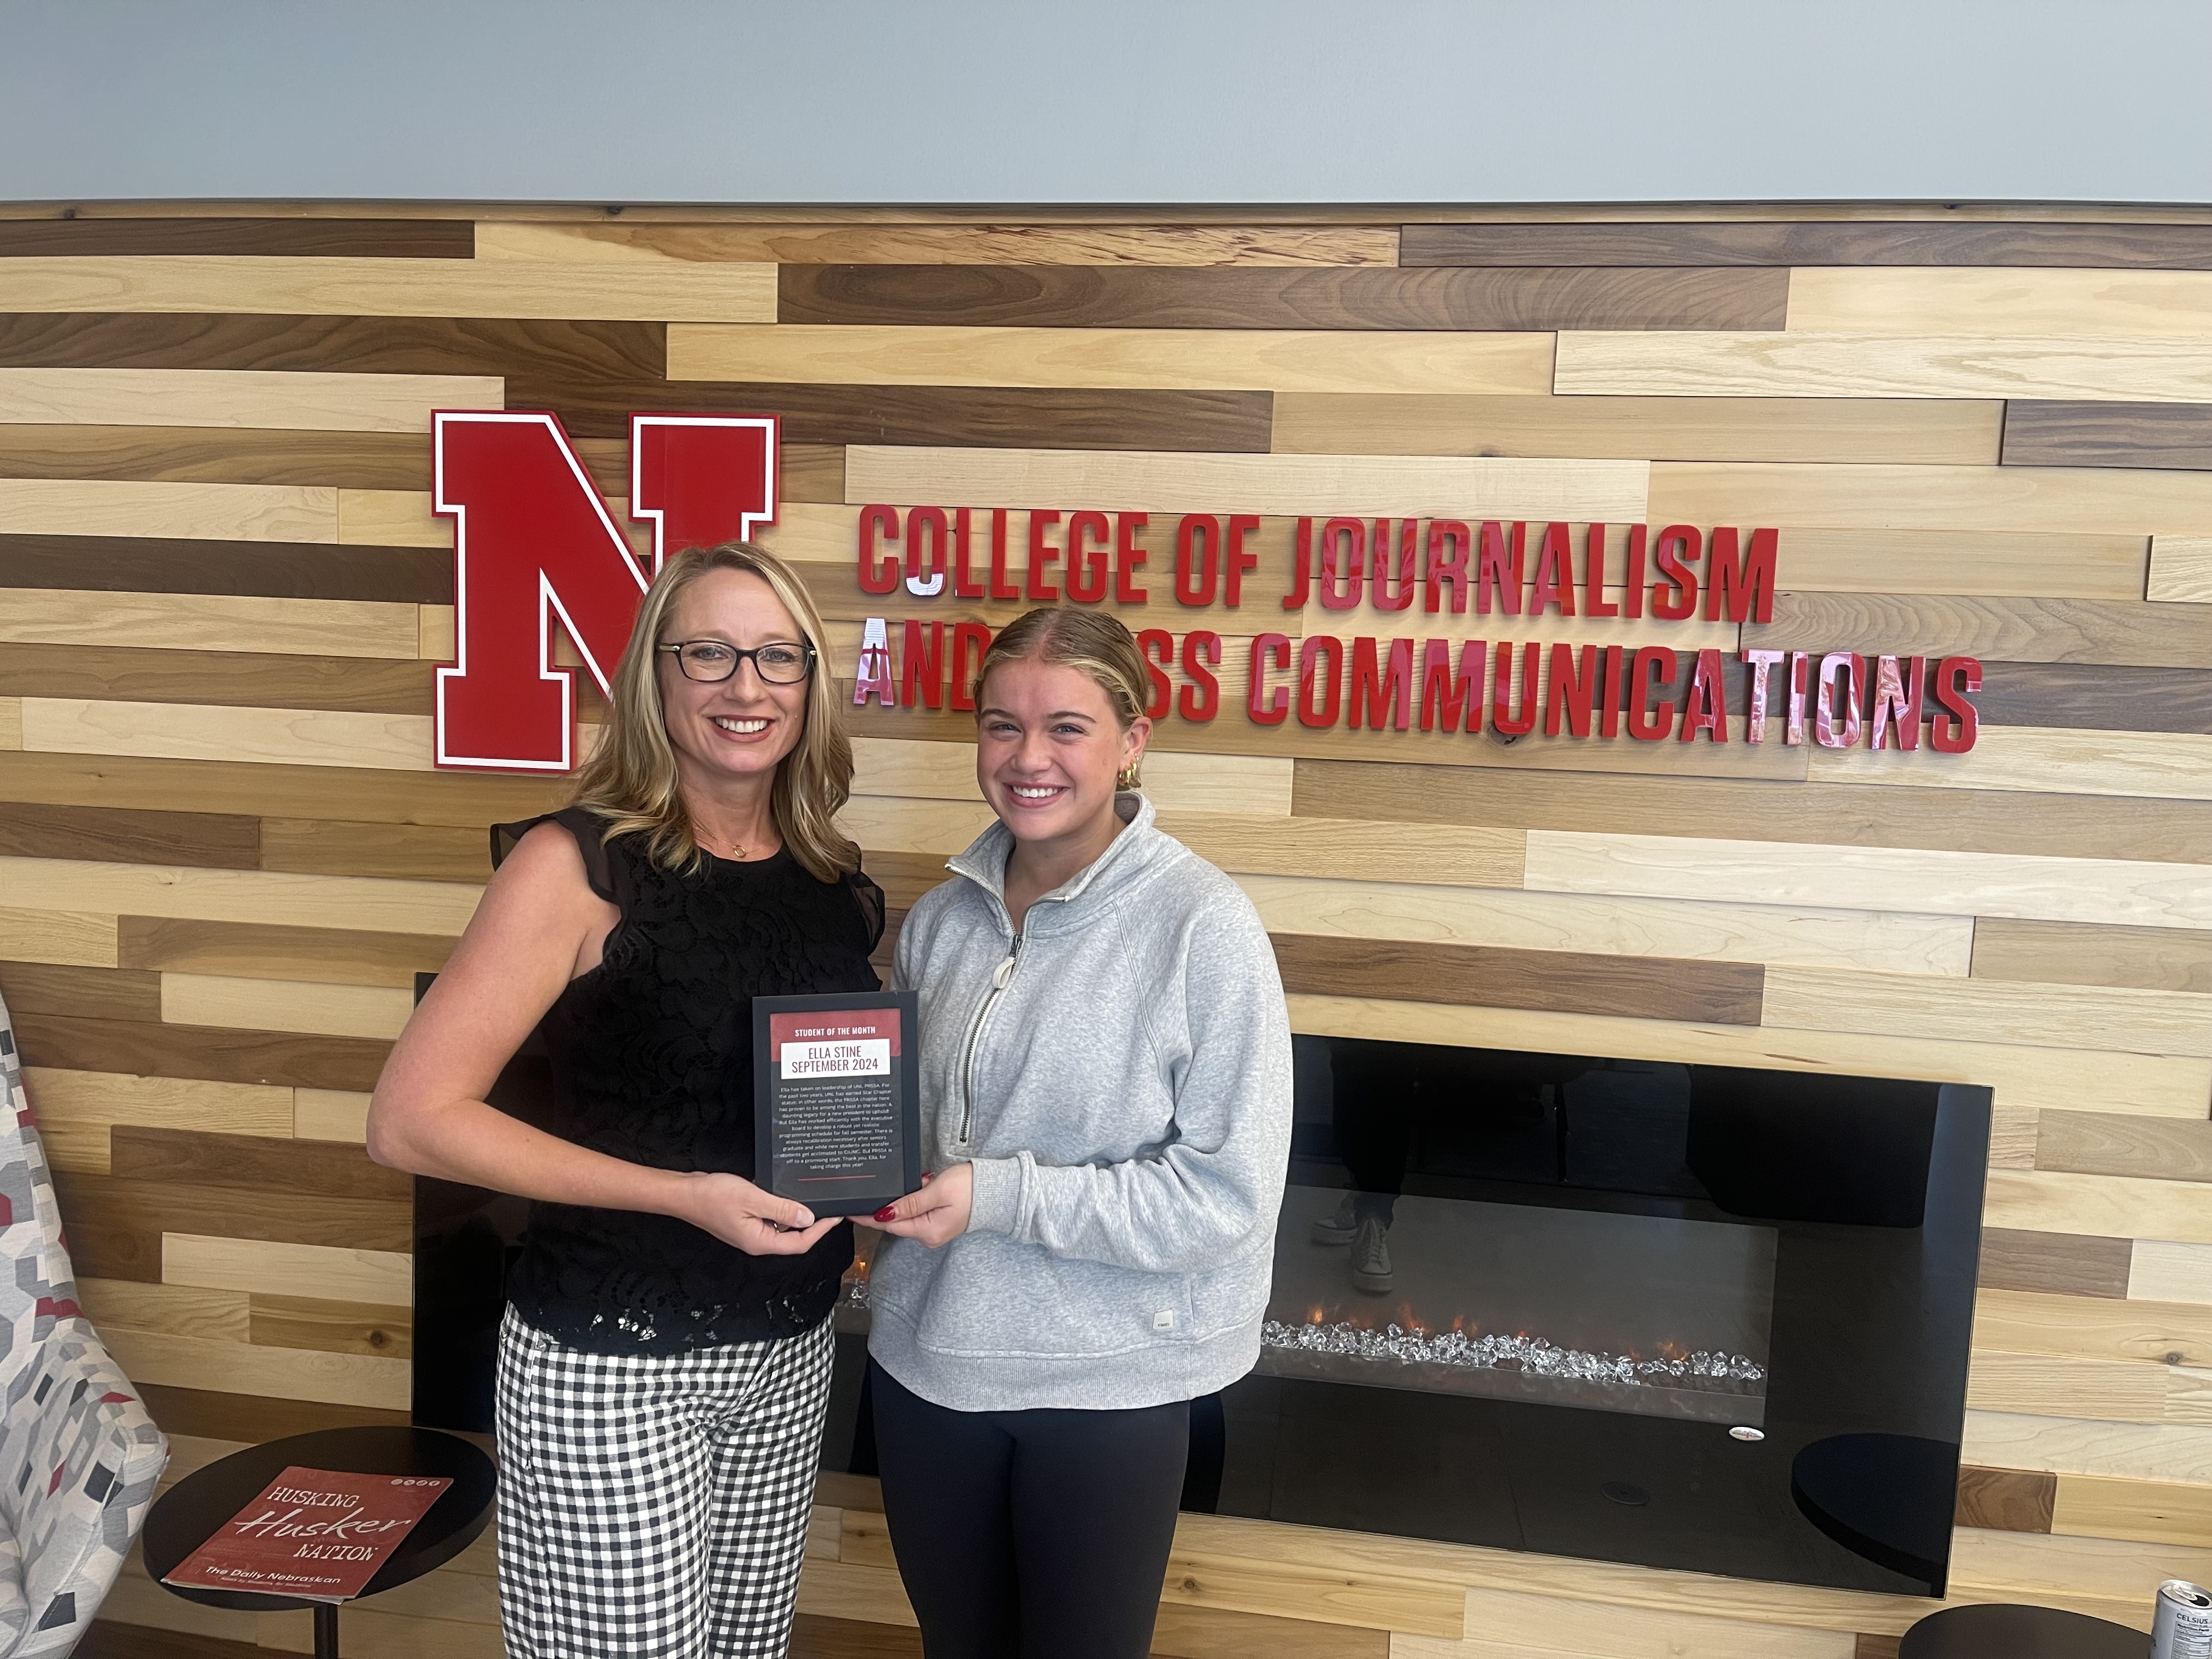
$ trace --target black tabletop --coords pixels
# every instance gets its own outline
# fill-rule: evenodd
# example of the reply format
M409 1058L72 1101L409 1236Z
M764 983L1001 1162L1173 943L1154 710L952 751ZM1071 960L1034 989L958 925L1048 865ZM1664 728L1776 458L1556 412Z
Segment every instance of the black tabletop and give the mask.
M1995 1604L1950 1607L1919 1621L1901 1638L1898 1659L2148 1659L2151 1638L2145 1633L2086 1615L2048 1607Z
M1790 1491L1800 1510L1821 1531L1856 1554L1923 1583L1935 1593L1945 1584L1960 1449L1958 1444L1911 1436L1884 1433L1853 1433L1826 1437L1807 1445L1792 1461Z
M496 1475L490 1459L473 1444L450 1434L409 1427L363 1426L312 1432L251 1447L221 1459L178 1483L156 1501L145 1522L143 1536L145 1567L156 1582L174 1569L289 1467L375 1474L449 1477L453 1481L361 1592L367 1596L397 1587L445 1565L478 1537L489 1519ZM254 1612L300 1609L318 1605L307 1600L250 1591L189 1589L165 1585L172 1593L202 1604Z

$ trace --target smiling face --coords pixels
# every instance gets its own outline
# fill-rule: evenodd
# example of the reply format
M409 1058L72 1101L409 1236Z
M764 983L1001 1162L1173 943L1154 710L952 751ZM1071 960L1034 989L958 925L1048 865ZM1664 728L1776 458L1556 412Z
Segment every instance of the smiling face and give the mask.
M804 731L808 683L781 684L763 682L751 659L740 661L731 678L717 683L700 682L685 676L675 653L660 651L658 667L666 732L677 755L679 778L694 786L710 788L745 776L773 775L776 765L796 747ZM659 643L713 641L744 650L779 642L804 644L804 632L765 580L748 572L720 568L708 571L682 591L668 611Z
M985 799L1019 843L1086 851L1093 840L1101 852L1115 833L1114 802L1117 774L1141 756L1151 722L1142 718L1122 728L1103 689L1082 670L1031 658L994 665L981 690L977 719L977 779Z

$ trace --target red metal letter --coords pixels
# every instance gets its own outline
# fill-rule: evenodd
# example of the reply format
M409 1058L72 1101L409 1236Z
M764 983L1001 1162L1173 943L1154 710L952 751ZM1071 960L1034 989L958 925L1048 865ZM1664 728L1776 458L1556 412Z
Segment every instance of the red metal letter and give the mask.
M1286 687L1267 688L1265 677L1270 667L1277 672L1287 672L1291 656L1289 638L1279 633L1262 633L1254 639L1251 647L1247 714L1253 723L1266 726L1280 725L1287 717L1290 694Z
M1844 748L1856 745L1862 731L1861 702L1865 683L1865 658L1850 652L1831 652L1823 657L1820 665L1814 716L1814 735L1817 744L1823 747ZM1843 722L1839 732L1835 723L1839 714ZM1837 683L1840 677L1844 689L1838 690Z
M1354 639L1352 655L1350 706L1346 724L1350 729L1366 726L1379 730L1389 728L1404 732L1409 725L1413 671L1413 641L1408 639L1395 639L1389 643L1386 669L1378 665L1377 641L1372 636L1362 636Z
M1746 740L1753 744L1762 744L1765 738L1771 669L1784 660L1784 653L1778 651L1753 649L1741 652L1741 659L1751 665L1747 720Z
M1182 719L1197 724L1212 720L1219 709L1218 679L1211 669L1218 666L1222 655L1222 639L1217 632L1199 629L1186 635L1180 655L1184 672L1192 683L1182 687L1177 695L1177 711Z
M1068 522L1067 550L1067 597L1079 603L1091 604L1104 600L1109 582L1109 562L1106 543L1109 529L1108 515L1101 512L1087 510L1073 513ZM1085 547L1086 538L1096 539L1096 547Z
M901 516L896 507L874 503L863 507L858 525L858 580L862 592L874 596L895 592L901 581L898 556L878 553L878 535L894 542L900 539Z
M1218 588L1221 527L1217 520L1206 514L1185 514L1177 524L1174 586L1177 602L1189 608L1212 605Z
M1673 683L1679 671L1679 660L1674 649L1663 647L1644 647L1637 649L1630 670L1630 699L1627 713L1627 731L1631 738L1642 741L1658 741L1666 738L1672 727L1674 710L1671 700L1653 705L1649 697L1655 682ZM1656 678L1650 671L1655 668L1658 671Z
M1317 635L1305 636L1300 648L1297 713L1300 724L1315 729L1335 726L1341 703L1341 684L1344 652L1340 642L1334 635ZM1326 690L1326 702L1317 705L1314 697L1317 688ZM1321 663L1324 657L1328 664L1324 670Z
M1256 568L1260 562L1260 555L1244 550L1247 535L1260 531L1263 520L1256 514L1231 515L1227 522L1228 538L1224 576L1224 602L1230 608L1236 608L1241 604L1241 580L1243 571Z
M1142 513L1126 513L1115 514L1115 597L1117 603L1140 605L1147 603L1147 591L1136 585L1136 574L1147 562L1148 551L1136 544L1136 537L1148 525L1148 514Z
M1145 629L1137 633L1137 642L1146 660L1147 672L1152 685L1152 694L1144 712L1154 720L1165 718L1171 706L1172 685L1162 668L1175 661L1175 645L1172 635L1162 629Z
M1452 667L1449 640L1429 639L1424 644L1419 728L1425 732L1439 724L1447 732L1457 732L1464 711L1469 734L1481 729L1488 646L1483 640L1468 640L1462 644L1456 673Z
M1900 672L1899 659L1888 654L1877 657L1869 745L1875 750L1893 746L1911 751L1918 748L1923 717L1923 693L1925 679L1925 657L1910 658L1909 684Z
M1431 522L1427 544L1425 611L1436 614L1442 607L1441 585L1448 581L1451 587L1450 613L1464 614L1467 605L1468 562L1472 538L1468 526L1462 521L1438 520Z
M1968 656L1949 656L1940 661L1933 684L1936 698L1951 715L1950 720L1937 719L1930 726L1931 745L1941 753L1963 753L1974 748L1978 730L1978 710L1967 696L1982 689L1983 666L1979 659Z
M1727 743L1725 692L1720 650L1705 647L1697 653L1691 686L1684 703L1680 741L1689 743L1699 729L1709 732L1711 743Z

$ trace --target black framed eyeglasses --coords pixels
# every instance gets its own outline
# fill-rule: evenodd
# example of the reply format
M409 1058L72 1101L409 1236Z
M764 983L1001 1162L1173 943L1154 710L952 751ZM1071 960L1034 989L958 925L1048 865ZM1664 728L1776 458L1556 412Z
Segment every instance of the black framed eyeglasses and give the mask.
M696 682L716 683L730 680L743 660L752 659L757 675L766 684L795 684L808 678L817 658L815 647L808 642L775 641L746 650L714 639L658 644L657 651L673 654L684 677Z

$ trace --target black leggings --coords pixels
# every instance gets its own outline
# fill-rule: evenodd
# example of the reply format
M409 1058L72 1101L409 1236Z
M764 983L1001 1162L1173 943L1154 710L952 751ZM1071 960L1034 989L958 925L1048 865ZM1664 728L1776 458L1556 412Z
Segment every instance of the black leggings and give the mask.
M1143 1659L1148 1654L1185 1475L1191 1421L1187 1401L1129 1410L953 1411L921 1399L870 1362L877 1453L887 1520L901 1574L920 1622L927 1659Z

